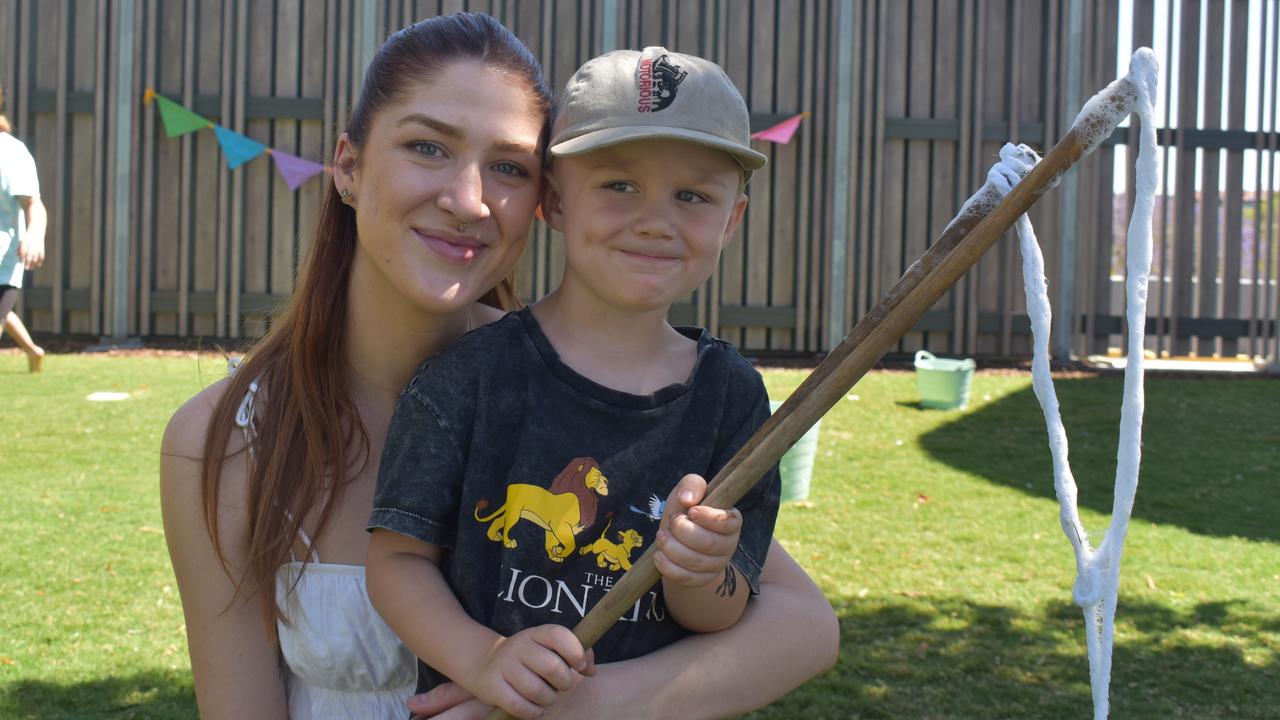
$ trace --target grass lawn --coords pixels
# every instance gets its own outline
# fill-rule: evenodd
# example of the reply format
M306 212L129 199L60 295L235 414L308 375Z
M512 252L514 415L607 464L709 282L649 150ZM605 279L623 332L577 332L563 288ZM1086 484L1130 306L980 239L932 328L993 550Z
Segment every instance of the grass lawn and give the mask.
M1075 562L1059 526L1043 422L1025 375L979 374L971 405L965 412L920 411L910 373L878 372L867 378L825 418L810 498L783 507L777 536L818 582L842 619L842 652L837 666L754 718L1083 718L1092 715L1081 613L1069 600ZM195 714L180 606L165 552L156 490L157 450L164 421L182 400L224 373L218 358L53 356L42 376L28 376L22 355L0 352L0 449L2 482L0 580L0 718L187 718ZM1275 718L1280 701L1280 380L1149 380L1143 473L1124 557L1112 685L1113 718ZM1120 391L1119 378L1083 378L1058 381L1085 524L1100 533L1110 509ZM804 377L799 371L768 371L765 377L774 398L784 398ZM99 403L84 400L91 391L126 392L129 400Z

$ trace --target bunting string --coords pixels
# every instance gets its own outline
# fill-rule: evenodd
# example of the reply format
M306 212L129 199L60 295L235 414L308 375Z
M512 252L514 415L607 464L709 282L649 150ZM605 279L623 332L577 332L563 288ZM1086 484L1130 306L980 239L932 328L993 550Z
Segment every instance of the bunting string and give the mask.
M295 190L314 176L331 170L323 164L272 148L203 117L174 101L148 88L144 94L144 104L156 103L166 136L171 139L202 130L213 129L229 168L233 170L264 154L271 157L281 178L291 190Z
M264 154L271 157L281 178L291 190L295 190L313 177L323 172L330 172L331 168L323 164L272 148L203 117L169 98L157 93L149 87L144 94L144 105L155 104L158 109L166 136L170 139L203 130L212 129L224 154L229 169L234 170ZM770 127L753 134L752 139L782 144L788 144L809 112L803 112Z

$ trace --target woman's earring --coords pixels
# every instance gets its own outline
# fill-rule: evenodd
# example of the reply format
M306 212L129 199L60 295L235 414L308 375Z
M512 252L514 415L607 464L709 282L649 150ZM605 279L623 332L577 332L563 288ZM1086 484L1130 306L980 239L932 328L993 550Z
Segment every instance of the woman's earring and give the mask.
M343 203L348 204L352 204L353 196L350 190L345 188L340 190L340 196Z

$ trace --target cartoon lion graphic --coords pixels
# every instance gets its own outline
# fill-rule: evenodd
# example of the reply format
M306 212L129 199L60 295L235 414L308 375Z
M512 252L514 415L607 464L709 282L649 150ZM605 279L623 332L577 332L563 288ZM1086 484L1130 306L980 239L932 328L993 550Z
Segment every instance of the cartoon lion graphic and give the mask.
M613 519L611 512L605 527L597 540L581 548L580 553L584 555L595 552L597 559L597 565L601 568L607 568L613 571L624 570L629 571L632 566L630 559L631 550L643 546L643 537L635 530L629 528L616 533L620 541L616 543L606 538Z
M487 532L489 540L502 542L506 548L515 549L518 543L511 535L511 529L522 519L530 521L545 531L545 549L551 561L560 562L572 554L576 546L575 536L594 522L597 510L598 496L608 496L608 479L600 470L598 462L588 457L574 458L557 476L549 489L529 484L508 485L504 504L492 513L483 517L479 514L490 504L483 499L476 503L474 518L480 523L492 522Z

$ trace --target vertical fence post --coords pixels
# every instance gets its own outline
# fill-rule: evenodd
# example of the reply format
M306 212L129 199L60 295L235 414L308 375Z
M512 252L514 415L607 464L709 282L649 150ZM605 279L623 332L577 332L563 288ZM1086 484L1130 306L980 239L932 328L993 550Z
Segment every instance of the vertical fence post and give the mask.
M1275 324L1273 334L1273 347L1271 353L1271 362L1269 366L1269 370L1271 374L1280 375L1280 312L1271 320ZM1258 292L1255 285L1254 293Z
M1053 315L1052 356L1059 361L1071 360L1075 340L1076 316L1076 268L1077 260L1079 171L1066 174L1062 179L1059 224L1059 251L1057 307ZM1064 130L1070 128L1081 103L1082 69L1084 48L1083 37L1083 0L1066 0L1067 36L1062 50L1066 73L1062 102Z
M360 74L356 81L357 88L362 84L365 72L371 63L376 50L380 45L377 24L377 0L364 0L361 4L361 29Z
M601 11L601 53L606 53L617 49L618 23L618 5L617 0L603 0Z
M828 328L826 346L828 350L835 348L844 337L847 327L845 312L845 298L847 289L848 261L847 253L850 242L849 219L849 197L851 177L850 156L850 133L852 105L852 61L854 0L840 0L839 7L840 14L837 31L837 74L833 192L832 216L830 280L828 300Z
M130 224L132 157L131 137L133 130L133 115L136 99L132 97L134 69L134 0L118 0L119 17L115 51L117 56L114 106L115 110L115 161L112 192L113 199L112 256L113 269L111 326L110 337L119 341L128 335L129 270L129 250L132 236Z

